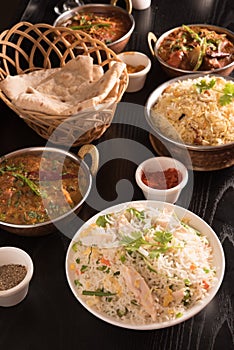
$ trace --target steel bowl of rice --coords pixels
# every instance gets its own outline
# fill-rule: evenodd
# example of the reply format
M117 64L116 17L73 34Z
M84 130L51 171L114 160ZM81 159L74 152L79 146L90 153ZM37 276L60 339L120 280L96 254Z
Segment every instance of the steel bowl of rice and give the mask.
M145 117L151 129L150 134L150 140L155 150L159 155L172 156L181 161L189 168L200 171L218 170L234 165L234 79L231 77L226 77L219 75L192 74L179 77L170 80L157 87L148 98L145 107Z

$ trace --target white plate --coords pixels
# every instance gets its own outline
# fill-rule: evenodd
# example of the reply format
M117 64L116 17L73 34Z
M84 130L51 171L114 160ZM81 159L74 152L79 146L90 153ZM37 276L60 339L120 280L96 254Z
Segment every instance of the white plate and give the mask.
M225 268L225 259L222 246L217 236L211 227L202 219L190 211L178 206L168 203L153 201L142 200L140 201L136 201L124 203L111 207L97 214L88 220L77 232L74 236L68 248L66 259L66 274L69 285L74 295L81 304L91 313L102 320L107 322L113 325L129 329L142 330L159 329L175 325L187 320L195 315L208 305L208 304L215 296L222 282ZM81 231L92 223L94 223L99 216L102 215L119 211L130 205L134 205L134 204L158 208L173 208L179 219L185 218L189 220L189 225L201 232L207 237L213 250L213 263L216 268L216 274L217 280L206 296L198 303L185 312L182 317L168 321L140 325L136 325L119 321L104 315L91 308L77 295L76 288L73 281L74 279L70 271L71 255L74 254L72 247L75 241L79 240L79 236Z

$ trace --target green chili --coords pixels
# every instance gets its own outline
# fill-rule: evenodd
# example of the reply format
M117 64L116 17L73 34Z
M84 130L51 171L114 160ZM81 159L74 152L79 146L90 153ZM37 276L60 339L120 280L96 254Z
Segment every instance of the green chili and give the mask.
M112 293L108 291L106 292L99 290L93 291L87 290L83 290L82 293L83 295L92 296L100 296L98 297L107 296L111 296L116 295L116 293Z

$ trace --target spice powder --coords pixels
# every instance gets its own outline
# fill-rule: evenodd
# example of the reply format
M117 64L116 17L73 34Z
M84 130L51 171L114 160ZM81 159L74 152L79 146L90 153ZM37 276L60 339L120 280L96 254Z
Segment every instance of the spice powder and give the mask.
M16 286L17 285L25 278L27 271L26 267L22 265L18 264L8 264L0 266L0 291L2 291L7 290Z

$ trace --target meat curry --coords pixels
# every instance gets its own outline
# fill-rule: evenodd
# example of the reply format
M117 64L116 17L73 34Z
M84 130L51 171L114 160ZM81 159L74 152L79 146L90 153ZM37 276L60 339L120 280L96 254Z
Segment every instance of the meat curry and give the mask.
M107 15L100 13L91 13L80 12L69 18L59 25L70 28L74 30L81 30L90 35L95 39L98 39L106 44L110 44L118 40L130 30L130 24L126 20L126 19L122 14L110 13Z
M234 61L234 44L227 38L226 34L222 34L218 33L213 30L209 30L205 27L195 26L190 26L183 25L182 27L173 31L164 39L159 47L158 52L159 57L170 66L184 70L203 71L212 70L223 67Z

